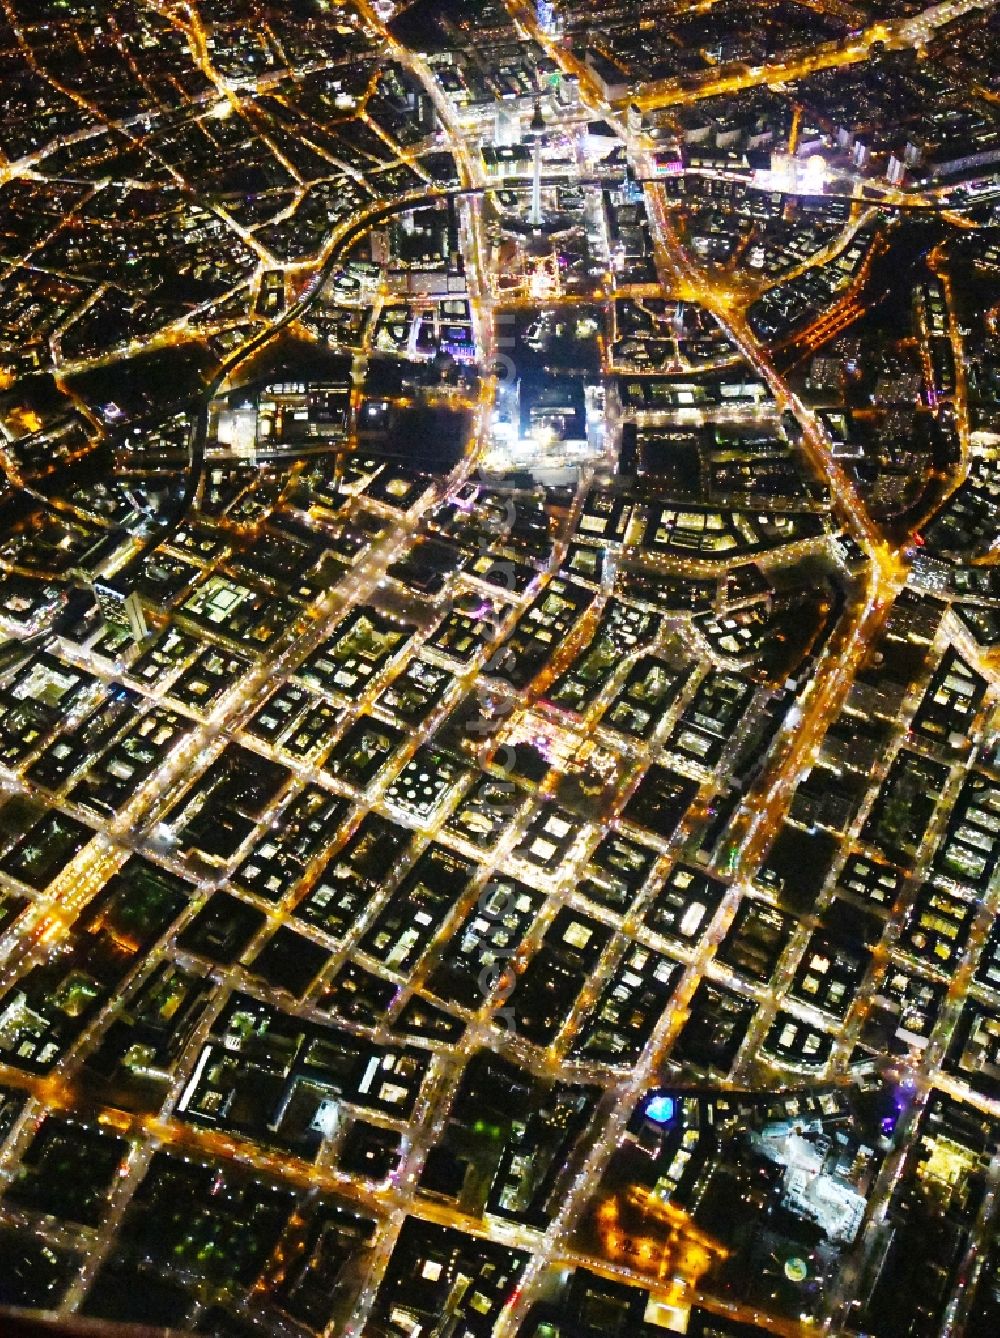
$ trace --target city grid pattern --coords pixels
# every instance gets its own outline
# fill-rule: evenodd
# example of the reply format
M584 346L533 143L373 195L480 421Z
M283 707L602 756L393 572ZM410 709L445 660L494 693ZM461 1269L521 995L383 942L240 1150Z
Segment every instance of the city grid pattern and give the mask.
M44 1319L117 1332L456 1338L799 1334L985 1338L1000 1331L1000 1011L998 649L1000 645L1000 13L988 0L680 4L680 0L286 0L0 0L0 1214L0 1328Z

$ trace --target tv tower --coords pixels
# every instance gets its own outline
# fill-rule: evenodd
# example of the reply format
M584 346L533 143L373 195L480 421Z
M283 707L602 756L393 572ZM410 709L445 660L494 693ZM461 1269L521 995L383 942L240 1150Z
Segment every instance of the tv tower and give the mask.
M529 127L529 135L533 140L534 150L532 192L531 208L529 218L530 225L538 230L542 225L541 180L541 158L542 142L545 132L545 123L542 113L540 100L535 100L532 120Z

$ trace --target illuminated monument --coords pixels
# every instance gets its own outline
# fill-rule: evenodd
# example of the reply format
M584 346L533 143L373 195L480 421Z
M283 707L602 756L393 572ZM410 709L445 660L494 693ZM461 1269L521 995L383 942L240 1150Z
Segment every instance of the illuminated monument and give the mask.
M509 258L505 266L511 272L517 273L532 295L541 298L552 296L560 291L560 261L556 239L569 233L578 225L571 216L546 206L543 195L543 152L547 131L540 101L536 101L532 117L522 141L532 149L532 163L530 202L526 213L517 218L505 217L501 230L513 241L517 259Z

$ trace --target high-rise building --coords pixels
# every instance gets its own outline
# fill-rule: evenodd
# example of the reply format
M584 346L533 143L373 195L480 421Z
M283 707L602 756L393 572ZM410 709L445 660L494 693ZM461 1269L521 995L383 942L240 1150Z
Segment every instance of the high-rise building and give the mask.
M94 594L107 628L129 632L136 643L143 641L148 634L149 630L139 595L135 590L129 589L123 582L112 579L95 581L93 585Z

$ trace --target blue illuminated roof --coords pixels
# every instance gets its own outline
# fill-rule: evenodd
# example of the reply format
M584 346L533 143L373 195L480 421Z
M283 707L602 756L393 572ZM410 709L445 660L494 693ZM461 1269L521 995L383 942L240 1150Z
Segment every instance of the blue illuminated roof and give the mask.
M657 1123L664 1124L672 1120L675 1113L675 1098L665 1095L656 1095L648 1102L645 1112L647 1118Z

